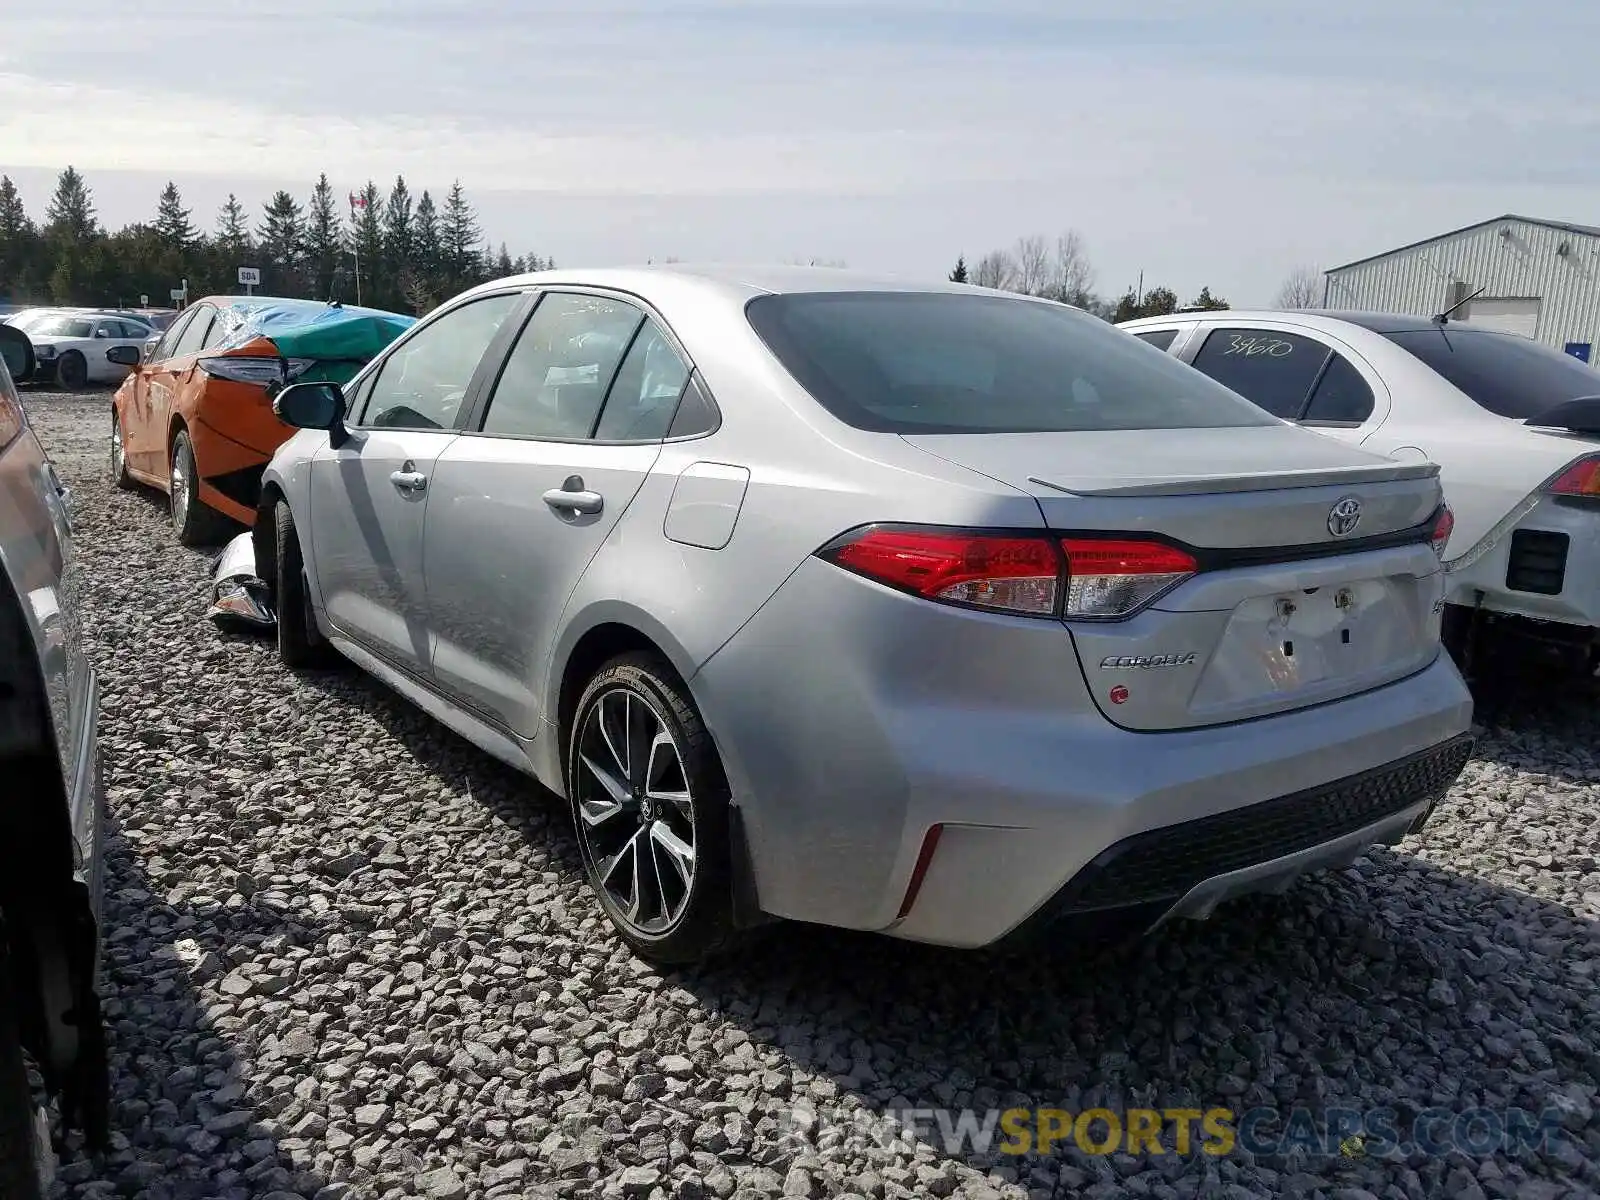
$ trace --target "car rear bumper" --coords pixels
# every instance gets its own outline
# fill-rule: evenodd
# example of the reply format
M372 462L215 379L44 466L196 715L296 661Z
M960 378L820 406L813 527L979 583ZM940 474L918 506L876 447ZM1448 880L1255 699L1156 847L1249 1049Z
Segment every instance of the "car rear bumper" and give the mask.
M1469 607L1475 606L1478 592L1483 592L1483 607L1492 612L1586 627L1600 627L1600 501L1588 498L1559 499L1545 496L1515 526L1466 567L1449 569L1446 581L1446 601Z
M760 907L776 915L970 948L994 943L1040 913L1047 922L1077 902L1076 916L1155 903L1150 921L1206 912L1212 902L1250 886L1276 886L1286 877L1402 834L1444 793L1465 761L1471 697L1446 655L1401 681L1335 702L1229 725L1162 733L1129 732L1106 721L1092 703L1069 634L1059 625L955 610L887 591L819 562L807 563L690 681L724 761L746 836ZM1107 890L1107 863L1168 863L1174 876L1156 893ZM1214 831L1215 852L1203 860L1174 861L1197 832ZM931 827L941 828L912 904L900 915ZM1251 831L1264 814L1286 811L1289 835L1266 838ZM1356 803L1369 787L1370 771L1385 779L1380 802ZM1334 801L1344 806L1344 818L1322 820Z

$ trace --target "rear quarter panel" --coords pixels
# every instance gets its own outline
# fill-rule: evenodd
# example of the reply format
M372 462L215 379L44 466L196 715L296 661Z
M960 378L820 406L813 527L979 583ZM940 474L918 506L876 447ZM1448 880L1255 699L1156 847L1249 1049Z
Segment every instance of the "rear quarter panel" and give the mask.
M1036 501L1021 492L964 467L922 454L893 435L862 433L831 418L767 353L735 306L689 304L657 306L686 348L721 413L721 427L706 437L668 442L633 502L594 558L570 596L545 668L543 712L554 720L567 661L583 634L608 620L634 624L660 644L693 687L693 674L755 613L812 553L846 531L872 521L1038 528L1044 523ZM696 463L747 469L750 475L727 543L717 550L669 539L666 521L681 474Z
M68 796L83 792L79 778L79 751L92 733L92 674L79 624L81 573L73 557L71 540L64 510L53 485L43 448L31 432L26 431L0 454L0 565L13 595L0 597L0 603L16 602L28 644L21 646L19 666L27 671L35 661L41 671L48 711L47 728L41 731L60 762ZM0 731L0 753L15 752L27 731L13 728Z

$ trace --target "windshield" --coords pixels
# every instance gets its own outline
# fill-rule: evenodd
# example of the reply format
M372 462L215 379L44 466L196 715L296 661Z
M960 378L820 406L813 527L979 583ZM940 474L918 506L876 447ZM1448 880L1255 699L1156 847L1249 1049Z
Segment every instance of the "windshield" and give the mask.
M1516 335L1449 327L1390 333L1383 335L1418 358L1487 411L1503 417L1526 420L1570 399L1600 395L1600 371L1569 355Z
M894 433L1042 432L1262 426L1278 422L1238 395L1156 349L1095 318L1061 306L999 296L887 291L803 293L757 297L747 305L747 317L756 332L794 378L834 416L860 429Z
M94 324L88 319L62 316L54 316L26 328L26 332L35 337L91 338Z
M26 332L30 331L36 326L43 322L52 318L54 314L35 310L19 314L10 319L9 324Z

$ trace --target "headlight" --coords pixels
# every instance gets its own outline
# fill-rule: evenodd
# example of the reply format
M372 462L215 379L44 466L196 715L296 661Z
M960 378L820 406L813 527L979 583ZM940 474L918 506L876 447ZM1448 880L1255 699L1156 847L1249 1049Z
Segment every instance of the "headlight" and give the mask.
M36 358L42 361L51 360L57 356L57 348L51 344L44 344L35 346Z

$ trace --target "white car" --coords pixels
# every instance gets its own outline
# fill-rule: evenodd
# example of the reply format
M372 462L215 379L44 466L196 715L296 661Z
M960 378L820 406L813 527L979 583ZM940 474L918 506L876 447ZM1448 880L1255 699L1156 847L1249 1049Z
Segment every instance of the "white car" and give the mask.
M61 311L31 322L23 326L33 343L37 360L33 382L53 380L65 389L74 389L89 383L118 384L127 376L129 368L109 360L105 353L114 346L128 345L141 350L156 331L150 325L131 316L84 312Z
M1520 336L1435 318L1352 312L1221 310L1138 319L1119 327L1179 358L1281 418L1394 458L1435 460L1455 522L1447 547L1446 639L1458 656L1470 660L1476 632L1490 623L1596 659L1600 628L1600 371L1573 357Z

